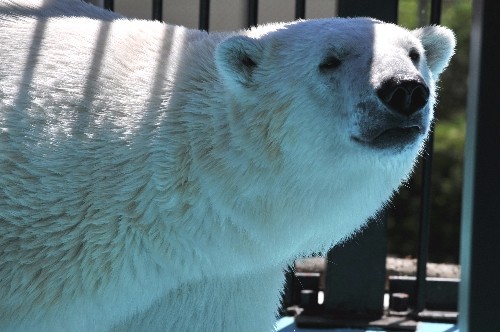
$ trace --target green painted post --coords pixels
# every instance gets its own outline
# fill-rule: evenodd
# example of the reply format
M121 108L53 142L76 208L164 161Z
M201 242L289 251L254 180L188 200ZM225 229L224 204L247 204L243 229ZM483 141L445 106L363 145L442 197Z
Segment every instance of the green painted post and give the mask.
M325 299L325 313L335 319L359 319L374 320L380 318L383 314L383 302L386 271L385 270L387 231L385 222L372 220L364 230L349 241L339 245L329 252L327 269Z
M500 89L500 48L498 44L500 37L500 21L497 16L500 11L500 2L496 0L478 0L473 2L473 23L472 21L467 124L461 235L461 280L459 296L459 331L465 332L500 331L500 320L497 316L500 311L500 288L498 284L500 277L500 144L500 100L498 96Z

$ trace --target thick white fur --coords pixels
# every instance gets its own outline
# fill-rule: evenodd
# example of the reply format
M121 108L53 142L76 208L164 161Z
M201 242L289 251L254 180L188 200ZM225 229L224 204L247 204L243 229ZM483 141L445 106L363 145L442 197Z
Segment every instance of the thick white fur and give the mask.
M411 171L432 120L435 82L454 51L452 32L440 26L413 32L369 19L329 19L270 25L238 33L212 34L154 22L129 20L74 0L0 0L0 331L271 331L282 282L282 269L297 256L329 248L356 230L385 203ZM380 122L372 110L385 114L389 112L376 97L375 90L388 76L422 75L433 93L424 114L425 130L415 143L399 149L374 149L353 140ZM321 73L317 67L332 49L342 60L342 65L331 73ZM412 64L407 55L410 46L425 54L418 65Z

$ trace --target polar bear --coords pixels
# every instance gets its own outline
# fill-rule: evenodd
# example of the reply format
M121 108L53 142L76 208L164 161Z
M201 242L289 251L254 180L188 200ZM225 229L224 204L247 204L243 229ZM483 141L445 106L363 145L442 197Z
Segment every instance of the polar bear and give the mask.
M283 281L283 268L299 256L325 250L346 238L381 208L410 173L430 129L436 97L436 84L454 51L454 34L445 27L432 26L410 31L369 18L307 20L267 25L237 32L212 34L157 22L127 19L76 0L0 0L0 290L0 331L272 331Z

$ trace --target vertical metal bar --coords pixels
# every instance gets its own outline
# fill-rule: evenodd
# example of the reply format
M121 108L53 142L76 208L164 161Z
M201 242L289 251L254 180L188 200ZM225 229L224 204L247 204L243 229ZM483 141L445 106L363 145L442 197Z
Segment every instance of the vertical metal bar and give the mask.
M104 0L104 9L107 9L113 11L114 9L114 0Z
M199 29L207 31L209 30L209 26L210 6L210 0L200 0L199 15Z
M248 12L247 27L249 27L256 26L258 22L258 0L248 0Z
M432 165L433 143L433 135L432 131L429 135L424 151L423 170L422 190L420 208L420 217L418 243L417 262L417 268L415 290L416 297L412 301L414 308L414 313L417 314L425 308L425 291L428 256L429 239L430 229L431 183Z
M422 189L420 207L420 214L418 240L417 263L417 267L415 289L415 298L411 299L415 316L425 308L425 292L428 254L430 227L431 188L432 162L434 133L430 133L424 149Z
M295 19L304 19L305 17L305 0L296 0L295 3Z
M437 1L433 0L431 2L430 22L430 24L434 24L436 25L440 24L441 20L442 2L441 0Z
M459 297L459 330L472 332L481 331L500 331L500 320L498 316L500 309L500 288L498 284L500 277L500 242L499 238L500 230L500 150L498 146L500 139L500 104L499 100L500 82L500 67L498 62L500 58L500 49L497 45L500 38L500 21L497 16L500 11L500 0L474 0L473 5L470 56L468 101L467 110L467 127L465 153L464 184L462 210L460 264L461 262L461 279Z
M153 20L162 21L162 13L163 11L162 6L163 4L163 0L153 0L152 7L152 18Z
M434 134L432 129L424 148L423 170L422 191L420 209L419 238L418 237L417 269L415 289L415 299L413 299L414 308L413 309L416 315L424 309L425 304L426 280L429 242L430 236L430 221L432 174L432 167L434 144ZM432 0L431 5L431 24L439 24L441 15L441 0Z
M370 1L362 0L338 0L338 15L342 17L355 17L364 16L373 17L386 22L396 23L398 8L398 0L374 0Z

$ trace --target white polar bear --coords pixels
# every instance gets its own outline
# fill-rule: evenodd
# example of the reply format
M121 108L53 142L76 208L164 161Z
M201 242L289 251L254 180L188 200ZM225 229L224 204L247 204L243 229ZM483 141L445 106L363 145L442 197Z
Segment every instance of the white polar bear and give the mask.
M283 281L282 269L298 256L324 250L347 237L377 211L407 177L422 146L432 121L438 76L447 65L455 45L453 32L437 25L411 31L368 18L311 20L269 25L235 33L208 33L149 21L129 20L76 0L0 0L0 304L0 331L271 331Z

